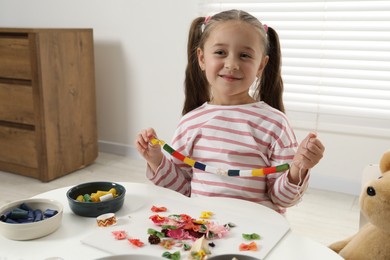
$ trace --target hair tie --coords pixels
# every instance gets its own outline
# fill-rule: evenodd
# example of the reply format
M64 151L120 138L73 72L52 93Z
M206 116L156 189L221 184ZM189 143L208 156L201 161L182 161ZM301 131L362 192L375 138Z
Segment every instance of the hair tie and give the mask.
M201 27L202 34L204 31L205 27L211 19L213 17L209 16L206 16L204 21Z
M263 26L266 33L268 33L268 26L269 25L265 24Z
M206 18L205 16L204 24L207 25L207 23L211 20L212 16L207 16Z

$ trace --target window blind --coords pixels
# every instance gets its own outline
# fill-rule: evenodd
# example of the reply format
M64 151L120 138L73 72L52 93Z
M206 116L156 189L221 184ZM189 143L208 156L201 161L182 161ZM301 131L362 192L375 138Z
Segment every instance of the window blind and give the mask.
M279 34L282 51L282 74L285 88L284 97L286 112L294 128L352 134L386 137L390 138L390 1L357 1L345 0L333 1L307 0L297 1L249 0L245 1L233 0L205 0L200 2L200 16L212 15L223 10L234 9L242 9L254 15L263 23L274 28Z

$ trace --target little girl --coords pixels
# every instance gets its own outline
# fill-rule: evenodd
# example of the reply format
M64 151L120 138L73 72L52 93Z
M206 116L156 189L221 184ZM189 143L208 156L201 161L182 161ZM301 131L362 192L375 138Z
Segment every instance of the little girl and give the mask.
M159 144L151 144L150 139L158 136L152 127L140 132L135 142L136 148L147 162L147 177L154 183L189 196L215 196L242 199L263 204L281 213L285 213L285 208L296 204L308 186L309 169L315 166L323 156L324 147L314 134L309 134L298 147L295 135L284 113L284 108L282 100L283 84L281 77L281 58L278 36L272 28L262 24L259 20L244 11L236 10L228 10L209 17L199 17L194 20L190 29L188 47L188 64L186 69L185 90L185 100L181 118L171 144L174 149L186 156L203 163L217 168L247 170L274 166L286 163L290 163L290 170L256 177L230 176L207 172L194 168L173 157L163 153Z

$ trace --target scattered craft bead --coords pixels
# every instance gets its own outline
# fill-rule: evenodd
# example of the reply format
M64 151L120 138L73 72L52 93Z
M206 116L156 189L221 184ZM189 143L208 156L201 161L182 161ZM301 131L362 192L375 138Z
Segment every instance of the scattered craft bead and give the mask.
M259 240L261 238L260 235L256 234L257 233L253 233L251 234L242 234L242 237L247 240Z
M130 238L127 240L132 244L138 247L140 247L144 246L144 243L138 239L134 239Z
M167 208L166 207L162 207L152 206L151 211L156 212L166 212L167 210Z
M161 234L163 232L165 237L183 240L188 239L193 240L204 236L208 239L221 238L228 234L230 228L226 225L220 225L212 221L207 221L203 220L202 223L193 218L188 215L184 214L174 214L166 217L159 215L154 215L149 217L155 225L162 227ZM147 233L151 234L150 229Z
M174 247L182 247L185 251L190 250L190 259L195 260L202 260L207 258L211 254L210 247L215 247L215 243L210 239L220 238L224 237L235 224L231 223L220 225L212 221L201 219L195 219L188 215L184 214L174 214L166 216L156 215L149 216L149 219L156 225L162 227L161 232L151 228L146 231L149 234L148 241L151 245L159 245L165 249L170 250ZM145 245L140 239L132 238L128 238L127 233L123 230L118 231L111 231L117 241L127 239L132 244L137 247L141 247ZM242 243L238 246L240 251L258 251L258 246L254 241L248 244ZM162 257L170 259L180 259L180 252L178 251L174 253L166 252L162 253ZM242 234L243 238L252 240L261 238L256 232L251 234ZM152 206L151 209L154 212L163 209L162 213L167 210L166 207L160 207ZM202 211L200 216L210 217L214 214L209 211ZM195 241L192 245L184 243L183 240ZM100 215L98 218L102 216L109 217L112 213Z
M246 244L244 243L240 244L239 249L241 251L257 251L257 244L254 242L250 242L252 243Z
M116 217L114 213L106 213L101 215L96 218L97 222L97 225L100 227L106 227L114 225L117 223Z
M201 211L201 215L200 218L204 219L208 219L212 217L213 213L209 211L203 211L202 213Z
M121 231L112 231L112 233L114 236L116 240L123 240L127 238L127 233L123 230L119 230Z
M169 259L176 260L180 260L181 258L180 252L179 251L173 252L175 253L171 253L167 251L163 253L162 256L163 257Z
M153 245L159 244L161 241L160 237L156 236L158 235L152 234L151 234L148 239L148 242Z

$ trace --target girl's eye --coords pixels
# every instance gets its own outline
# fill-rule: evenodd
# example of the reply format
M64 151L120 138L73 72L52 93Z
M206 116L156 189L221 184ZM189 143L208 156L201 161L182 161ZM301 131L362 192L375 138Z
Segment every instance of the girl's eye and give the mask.
M224 55L225 53L225 52L221 50L218 50L214 52L215 54L220 55Z
M243 58L251 58L251 55L250 55L246 53L242 53L241 56Z

